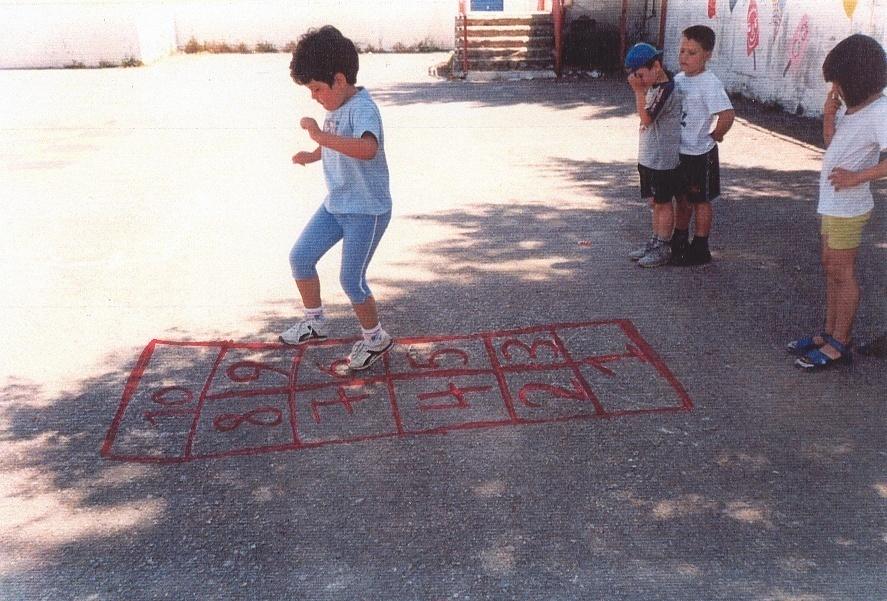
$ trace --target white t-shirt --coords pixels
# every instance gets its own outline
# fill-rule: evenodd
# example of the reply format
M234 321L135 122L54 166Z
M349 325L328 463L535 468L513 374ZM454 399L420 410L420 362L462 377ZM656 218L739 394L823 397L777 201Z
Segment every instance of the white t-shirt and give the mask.
M846 114L846 107L841 107L836 118L836 131L824 155L820 180L820 191L817 213L835 217L855 217L873 210L874 204L869 182L854 187L836 191L827 177L836 166L851 171L859 171L875 166L879 161L881 151L887 149L887 97L881 97L859 111L852 114Z
M683 97L682 106L683 106L680 153L688 155L702 155L710 151L717 144L710 135L717 120L716 114L726 110L732 110L733 107L720 80L712 72L704 71L694 76L687 76L682 72L675 76L675 82Z

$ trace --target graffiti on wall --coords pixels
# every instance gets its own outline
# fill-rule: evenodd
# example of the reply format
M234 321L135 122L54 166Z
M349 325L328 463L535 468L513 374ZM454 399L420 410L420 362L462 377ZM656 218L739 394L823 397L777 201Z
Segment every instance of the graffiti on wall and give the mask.
M783 77L790 71L793 65L797 68L806 53L810 35L810 22L809 15L805 14L797 26L790 44L788 62L783 72Z
M738 92L763 101L777 103L794 111L808 111L815 114L821 110L823 97L827 89L821 74L821 64L830 48L838 41L854 33L862 33L874 37L887 46L887 0L713 0L695 0L669 3L667 25L673 38L666 31L666 40L679 38L680 30L694 23L706 23L716 32L716 46L711 66L730 92Z
M750 0L749 3L747 17L747 30L746 41L747 55L753 56L753 68L757 70L756 51L760 41L759 34L758 12L756 0Z

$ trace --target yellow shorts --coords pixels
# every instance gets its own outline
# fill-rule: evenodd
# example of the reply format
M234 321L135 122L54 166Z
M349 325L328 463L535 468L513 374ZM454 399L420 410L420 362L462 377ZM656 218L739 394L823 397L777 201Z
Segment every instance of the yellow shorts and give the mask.
M829 249L836 250L849 250L859 248L863 229L871 216L871 211L863 215L847 218L821 215L821 234L826 241Z

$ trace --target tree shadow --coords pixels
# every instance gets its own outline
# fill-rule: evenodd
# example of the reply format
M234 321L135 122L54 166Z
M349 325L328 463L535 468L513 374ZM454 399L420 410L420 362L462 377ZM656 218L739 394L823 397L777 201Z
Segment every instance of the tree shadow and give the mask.
M449 103L470 103L475 106L492 107L505 107L515 105L535 105L564 110L586 107L595 109L587 118L602 118L626 116L632 114L631 93L625 82L617 77L608 76L597 79L570 79L556 80L548 79L484 82L445 81L388 85L373 90L373 96L381 105L398 105Z
M731 100L738 116L756 128L781 135L791 140L819 148L824 149L824 144L822 136L822 120L813 117L791 114L778 105L769 104L744 97L738 94L733 94Z
M815 327L821 302L814 207L816 173L724 166L725 198L716 207L715 263L703 268L641 270L624 256L647 236L650 218L634 187L634 164L555 160L537 166L554 180L566 179L600 198L587 208L552 204L475 205L403 218L406 231L444 226L450 237L419 244L375 281L393 292L381 300L386 326L397 335L462 334L539 324L628 317L687 389L696 406L692 412L473 430L160 465L102 460L99 453L140 351L131 348L132 360L110 364L106 373L47 399L31 384L14 384L1 391L6 496L20 509L7 509L0 588L5 598L192 599L489 598L746 599L813 598L869 599L884 596L882 526L872 518L883 504L883 420L877 414L887 377L879 361L862 360L851 370L799 376L781 349L788 336ZM192 348L153 366L158 384L201 386L212 358ZM885 206L880 203L867 238L860 271L875 274L883 291ZM262 316L263 328L248 340L271 341L289 317L282 309ZM867 293L862 306L870 320L884 319L885 300ZM148 431L150 445L170 445L170 438ZM333 331L353 330L351 318L333 322Z

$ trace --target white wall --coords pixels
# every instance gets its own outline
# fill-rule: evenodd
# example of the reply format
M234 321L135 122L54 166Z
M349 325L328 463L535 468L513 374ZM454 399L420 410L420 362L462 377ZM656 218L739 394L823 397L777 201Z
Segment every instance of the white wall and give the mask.
M884 43L887 26L887 0L715 0L716 15L708 16L708 0L670 0L666 26L666 61L669 68L677 70L677 55L682 29L694 24L708 25L716 32L717 42L709 68L721 78L728 90L767 102L777 102L788 110L819 115L827 88L821 74L821 66L827 52L840 40L853 33L865 33ZM758 44L753 54L748 52L749 7L751 2L757 3ZM731 11L731 1L736 3Z
M211 41L252 45L261 41L269 42L279 47L296 40L307 28L330 24L335 26L360 46L372 45L389 49L396 43L410 45L427 39L444 48L453 48L454 20L458 10L458 0L190 0L176 4L175 9L178 44L182 47L192 37L202 42Z
M95 67L102 61L117 64L130 57L148 63L175 51L175 30L172 12L161 4L129 3L18 2L0 4L0 68L39 68L68 66L76 62Z

